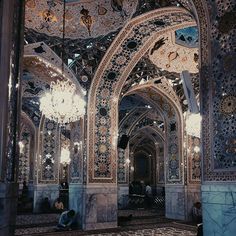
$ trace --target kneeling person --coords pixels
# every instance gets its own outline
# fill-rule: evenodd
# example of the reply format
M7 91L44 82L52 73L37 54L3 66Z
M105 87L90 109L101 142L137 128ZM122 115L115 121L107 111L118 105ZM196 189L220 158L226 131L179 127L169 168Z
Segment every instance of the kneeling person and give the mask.
M68 210L70 211L66 211L61 214L60 217L58 225L57 224L58 229L67 230L71 230L72 228L71 229L73 222L74 224L75 216L75 211L73 210Z

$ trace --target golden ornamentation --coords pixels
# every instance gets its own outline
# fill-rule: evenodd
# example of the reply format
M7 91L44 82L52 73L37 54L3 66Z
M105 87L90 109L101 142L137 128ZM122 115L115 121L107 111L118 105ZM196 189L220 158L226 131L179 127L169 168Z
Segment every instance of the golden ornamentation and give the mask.
M89 15L89 11L88 10L83 8L80 12L82 14L81 19L82 24L84 24L84 25L87 29L89 33L89 36L91 36L91 27L93 23L92 17Z
M107 149L106 145L102 144L99 146L99 150L101 153L105 153L107 150Z
M224 97L221 102L221 112L225 114L232 114L236 112L236 97L234 96L230 95L225 97Z
M98 15L105 15L107 13L107 9L104 7L100 5L98 5Z
M35 0L26 0L26 3L25 3L28 8L33 9L37 6L36 5Z
M45 10L40 12L39 11L39 16L44 20L47 22L56 22L58 21L56 16L55 15L53 11L49 10Z

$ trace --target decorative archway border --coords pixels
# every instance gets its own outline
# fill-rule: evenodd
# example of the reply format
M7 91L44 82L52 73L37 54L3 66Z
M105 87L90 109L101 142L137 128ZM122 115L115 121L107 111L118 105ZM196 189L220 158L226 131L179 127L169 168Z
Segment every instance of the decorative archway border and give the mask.
M191 16L187 11L181 8L171 7L150 12L134 19L127 24L117 38L108 51L100 65L96 73L89 95L88 124L88 152L89 156L88 173L88 183L116 183L116 142L118 126L117 117L118 119L118 98L126 79L133 68L139 60L149 48L152 43L162 34L170 30L172 31L178 29L191 26L196 25ZM106 123L109 128L109 134L104 138L100 132L94 132L101 123ZM106 97L101 95L103 88L107 90ZM128 44L134 42L132 46ZM101 138L104 142L100 142ZM102 169L102 173L98 171ZM126 59L131 57L131 60Z
M29 142L30 140L29 149L29 153L30 151L28 158L29 156L28 162L29 160L29 167L28 165L29 171L29 179L27 179L31 182L34 182L36 179L35 175L36 171L35 172L36 166L37 142L37 129L32 121L28 115L23 111L21 111L20 122L20 130L19 134L20 139L22 137L22 133L26 127L29 131L30 135ZM18 175L20 174L19 172ZM21 158L20 156L19 158Z

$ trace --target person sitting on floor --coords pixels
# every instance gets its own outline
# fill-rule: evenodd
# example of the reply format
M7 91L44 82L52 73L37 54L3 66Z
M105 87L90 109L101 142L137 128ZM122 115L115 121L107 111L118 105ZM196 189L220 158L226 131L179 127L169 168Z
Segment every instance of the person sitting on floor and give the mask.
M200 202L196 202L195 204L194 202L193 210L192 215L193 213L193 221L199 224L200 223L202 223L202 213L201 204Z
M50 198L46 197L42 200L41 205L41 212L44 213L49 213L51 210L50 201L49 203L49 199Z
M62 212L64 209L64 205L62 201L61 202L60 198L57 198L57 199L54 204L54 210L57 212Z
M149 183L147 183L145 191L145 196L146 204L148 208L151 208L152 204L153 197L152 193L152 189Z
M71 230L75 219L75 211L73 210L67 210L69 211L64 211L60 216L59 222L57 226L57 229L60 230Z

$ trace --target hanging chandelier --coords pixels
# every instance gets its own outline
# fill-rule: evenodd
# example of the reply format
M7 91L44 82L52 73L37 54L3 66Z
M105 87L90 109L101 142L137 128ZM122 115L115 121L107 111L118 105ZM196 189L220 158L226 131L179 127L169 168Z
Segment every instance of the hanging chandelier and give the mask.
M46 93L40 100L40 110L46 118L47 118L63 125L67 123L74 122L84 116L85 112L85 102L76 92L76 87L73 83L68 80L62 81L58 80L55 82L51 82L50 91Z
M64 125L67 123L74 122L84 116L85 112L85 102L81 96L76 93L76 87L74 83L67 79L64 79L64 58L65 50L64 46L65 32L65 14L66 10L65 5L65 0L64 1L63 27L62 48L62 74L63 80L57 80L56 82L52 81L50 85L50 90L43 95L40 100L40 110L45 117L58 123Z

